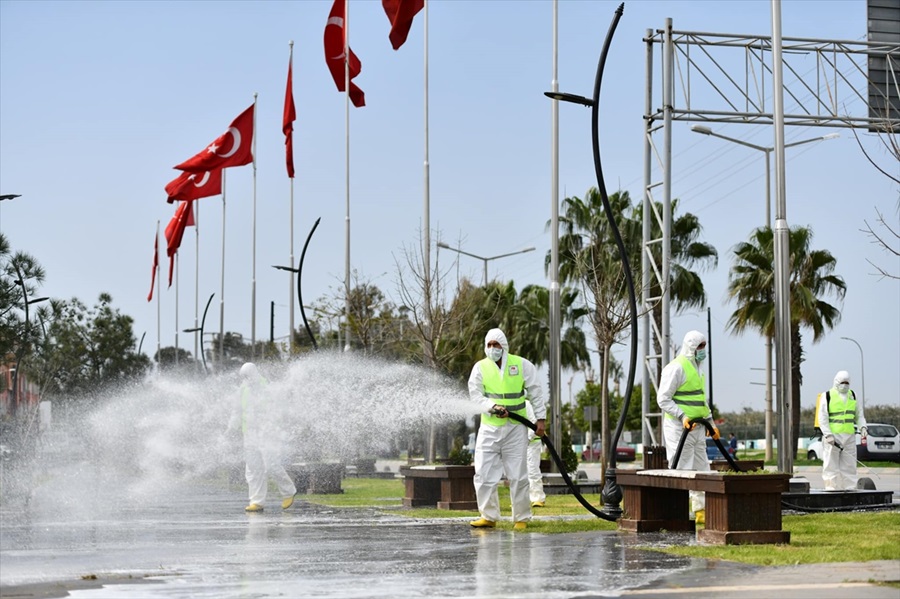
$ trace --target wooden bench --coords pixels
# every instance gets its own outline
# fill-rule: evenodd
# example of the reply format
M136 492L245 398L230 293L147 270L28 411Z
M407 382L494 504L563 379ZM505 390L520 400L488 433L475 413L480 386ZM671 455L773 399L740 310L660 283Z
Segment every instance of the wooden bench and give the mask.
M432 507L449 510L478 510L473 479L475 466L449 465L422 466L402 466L399 470L405 481L405 495L403 499L403 506L408 508L417 507Z
M781 494L789 489L790 476L786 474L745 474L667 470L647 470L631 471L619 470L616 479L623 490L625 515L619 522L619 529L636 532L677 531L695 531L695 523L689 517L689 490L706 492L705 528L698 531L698 540L715 544L765 544L790 543L790 531L782 531Z

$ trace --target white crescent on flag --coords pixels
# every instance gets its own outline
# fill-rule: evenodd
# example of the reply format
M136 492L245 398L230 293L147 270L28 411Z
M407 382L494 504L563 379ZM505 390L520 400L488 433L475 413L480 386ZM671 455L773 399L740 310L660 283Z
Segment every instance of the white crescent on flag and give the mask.
M216 155L223 158L227 158L233 155L239 149L242 140L240 132L236 127L230 127L226 133L231 133L234 142L232 148L229 152L222 154L216 153Z

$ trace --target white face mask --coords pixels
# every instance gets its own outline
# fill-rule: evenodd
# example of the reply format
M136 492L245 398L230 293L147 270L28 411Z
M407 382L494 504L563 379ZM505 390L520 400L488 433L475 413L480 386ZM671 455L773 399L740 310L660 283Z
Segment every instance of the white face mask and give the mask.
M502 348L488 347L490 348L486 348L486 356L490 359L495 362L499 361L502 358L503 352Z
M842 393L846 393L849 391L850 387L849 383L841 383L837 385L837 389Z

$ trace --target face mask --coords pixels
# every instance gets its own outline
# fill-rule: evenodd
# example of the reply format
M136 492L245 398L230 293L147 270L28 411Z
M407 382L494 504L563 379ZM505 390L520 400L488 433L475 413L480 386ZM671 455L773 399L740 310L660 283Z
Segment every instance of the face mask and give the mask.
M495 362L499 361L502 358L503 352L502 348L486 348L486 356L490 359Z
M846 393L848 392L850 387L849 383L841 383L837 385L837 389L842 393Z
M696 360L698 363L703 361L706 359L707 355L707 351L704 347L704 349L700 349L696 350L695 355Z

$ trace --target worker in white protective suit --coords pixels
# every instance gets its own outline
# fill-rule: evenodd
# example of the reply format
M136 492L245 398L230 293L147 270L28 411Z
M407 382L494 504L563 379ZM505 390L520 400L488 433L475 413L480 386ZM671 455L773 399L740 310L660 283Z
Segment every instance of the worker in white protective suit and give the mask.
M822 393L817 404L817 420L823 435L823 465L822 474L825 490L829 491L842 490L855 490L858 482L856 432L857 426L863 439L867 436L867 429L863 406L863 398L857 398L855 393L850 388L850 374L842 370L835 375L832 388Z
M483 413L476 440L474 460L475 469L474 482L478 506L481 517L469 524L477 528L493 528L500 519L500 507L496 490L504 471L509 482L514 530L524 530L532 516L529 494L528 470L526 452L528 441L528 427L508 417L509 413L515 413L527 419L526 397L531 401L535 415L536 435L543 436L545 432L545 408L542 389L535 366L527 359L509 353L508 341L501 329L495 328L486 333L484 350L487 357L474 365L468 383L470 398L480 406Z
M282 509L287 509L292 506L296 492L295 484L282 466L282 441L277 434L277 415L273 413L272 399L267 392L268 381L262 376L255 364L246 362L240 369L241 384L239 396L236 400L228 428L231 432L240 424L243 435L245 462L245 474L249 490L249 504L244 510L248 512L263 512L267 493L269 475L273 477L282 498Z
M705 395L705 378L700 368L707 355L707 338L698 331L690 331L685 335L679 355L662 369L657 397L657 402L663 414L663 432L668 463L672 468L678 445L686 428L688 432L677 465L678 470L710 471L710 467L706 452L706 428L699 424L691 424L690 420L700 418L709 420L713 427L713 438L718 439L720 434L712 421L712 415ZM705 524L705 492L690 491L690 511L698 524Z
M543 443L541 438L533 430L528 429L528 443L526 457L528 470L529 490L529 496L532 508L539 508L545 506L546 496L543 486L543 477L540 466ZM532 405L530 400L526 400L526 406L527 418L534 423L536 419Z

